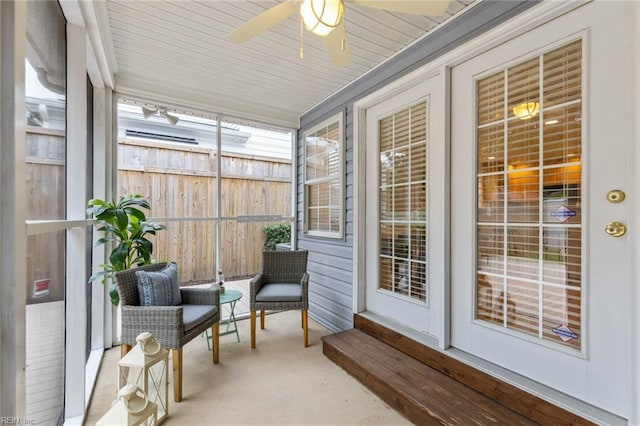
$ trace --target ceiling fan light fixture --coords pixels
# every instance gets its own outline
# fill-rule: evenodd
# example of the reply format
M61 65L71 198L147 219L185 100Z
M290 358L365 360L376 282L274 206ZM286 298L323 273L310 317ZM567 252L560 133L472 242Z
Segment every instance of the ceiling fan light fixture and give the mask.
M538 114L540 106L539 102L526 102L517 105L513 107L513 111L514 115L522 120L526 120L530 119L534 117Z
M344 11L342 0L304 0L300 7L300 13L307 29L311 32L321 37L325 37L339 25L342 20Z

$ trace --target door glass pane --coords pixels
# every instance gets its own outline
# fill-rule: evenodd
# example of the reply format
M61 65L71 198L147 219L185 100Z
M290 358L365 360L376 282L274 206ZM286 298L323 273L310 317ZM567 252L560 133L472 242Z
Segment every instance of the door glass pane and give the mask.
M582 70L581 41L577 41L478 80L477 85L477 147L477 246L476 319L562 345L580 349L582 340L581 300L582 242L581 190Z
M504 77L502 72L483 79L478 82L477 89L478 109L477 107L478 125L483 126L489 123L501 120L504 116Z
M427 301L427 205L427 145L428 139L427 116L427 102L422 102L379 120L380 151L379 178L379 230L380 240L379 269L380 277L379 288L422 302Z

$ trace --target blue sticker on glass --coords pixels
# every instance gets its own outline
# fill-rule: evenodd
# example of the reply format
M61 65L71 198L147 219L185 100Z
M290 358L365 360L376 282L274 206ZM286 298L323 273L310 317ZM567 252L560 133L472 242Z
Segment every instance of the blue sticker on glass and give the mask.
M557 220L561 222L565 222L567 221L572 217L576 216L577 212L574 210L572 210L567 207L563 205L551 213L551 216L555 218Z
M566 325L563 325L559 326L552 329L552 333L556 335L562 339L565 342L575 339L576 339L580 336L574 332L567 326Z

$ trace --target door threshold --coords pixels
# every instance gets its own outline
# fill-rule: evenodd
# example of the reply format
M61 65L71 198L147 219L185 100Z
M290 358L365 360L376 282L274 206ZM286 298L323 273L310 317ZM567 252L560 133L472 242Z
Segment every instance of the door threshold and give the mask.
M398 322L392 318L388 317L368 311L357 313L357 315L377 323L401 334L404 336L409 338L428 347L439 350L439 340L435 337L418 331Z

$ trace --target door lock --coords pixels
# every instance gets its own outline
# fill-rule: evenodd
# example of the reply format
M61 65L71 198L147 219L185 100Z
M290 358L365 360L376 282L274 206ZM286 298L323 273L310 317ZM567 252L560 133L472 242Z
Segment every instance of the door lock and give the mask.
M612 203L621 203L625 198L625 192L621 190L612 190L607 193L607 200Z
M623 236L626 232L626 226L622 223L617 221L613 221L608 224L605 228L605 232L609 235L615 237L619 237Z

